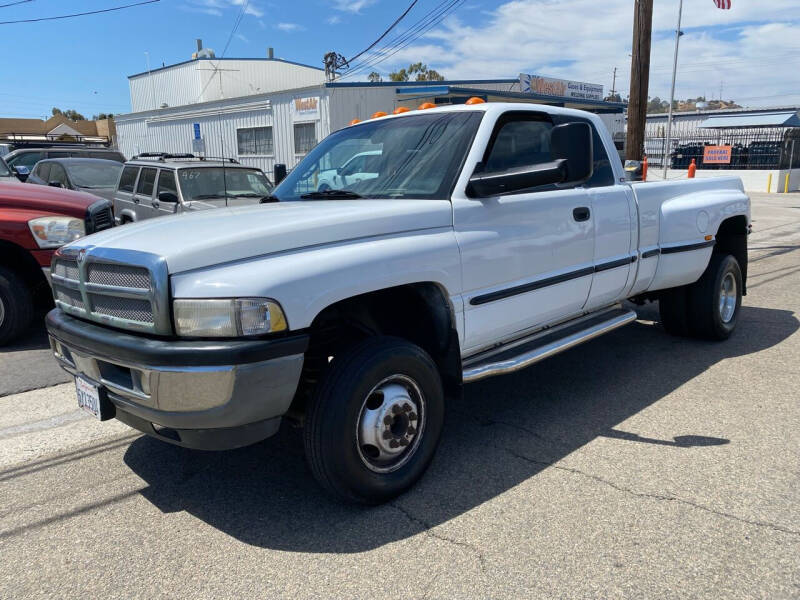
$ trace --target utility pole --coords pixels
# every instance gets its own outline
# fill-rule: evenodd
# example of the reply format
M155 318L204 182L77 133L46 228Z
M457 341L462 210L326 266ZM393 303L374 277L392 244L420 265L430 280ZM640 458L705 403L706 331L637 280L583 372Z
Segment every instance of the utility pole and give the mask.
M616 79L617 67L614 67L612 80L611 97L615 96L616 92L615 85Z
M626 160L641 160L644 148L644 134L647 110L651 43L653 0L635 0L633 30L633 36L629 102L628 107L628 122L626 142Z
M681 30L682 6L683 0L679 1L678 21L676 31L674 57L672 77L670 100L668 111L668 121L666 134L664 155L662 159L663 173L664 181L667 177L668 162L671 154L671 135L673 116L673 105L675 101L675 91L679 46L680 38L683 34Z

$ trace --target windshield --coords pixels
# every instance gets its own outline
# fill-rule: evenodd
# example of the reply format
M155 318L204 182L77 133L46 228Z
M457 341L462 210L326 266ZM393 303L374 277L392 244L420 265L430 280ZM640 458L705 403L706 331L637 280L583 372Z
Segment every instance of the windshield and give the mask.
M272 185L261 171L253 169L210 167L204 168L190 168L178 170L178 176L184 201L220 198L260 198L269 196L272 191Z
M106 188L115 187L119 178L123 165L114 161L105 161L101 162L82 162L69 164L65 164L71 180L75 186L83 188Z
M1 157L0 160L0 176L7 177L13 175L5 162Z
M308 154L275 190L274 195L281 201L325 198L329 199L366 197L373 198L403 198L448 199L459 168L465 157L483 114L476 111L421 114L406 117L374 120L333 133Z

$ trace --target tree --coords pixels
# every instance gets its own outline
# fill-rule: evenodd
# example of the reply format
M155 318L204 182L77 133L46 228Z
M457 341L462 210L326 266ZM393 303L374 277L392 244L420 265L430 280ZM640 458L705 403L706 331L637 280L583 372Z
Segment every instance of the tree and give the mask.
M73 121L77 121L86 120L84 116L73 109L70 109L63 111L55 106L51 111L53 116L61 115Z
M404 68L390 73L389 77L391 81L407 81L411 80L420 81L443 81L445 77L433 69L428 69L428 66L420 62L409 65L408 69Z
M92 120L98 120L111 119L115 118L113 113L101 113L97 115L93 115Z
M378 73L374 71L368 75L368 80L371 82L379 82L383 81L382 76Z

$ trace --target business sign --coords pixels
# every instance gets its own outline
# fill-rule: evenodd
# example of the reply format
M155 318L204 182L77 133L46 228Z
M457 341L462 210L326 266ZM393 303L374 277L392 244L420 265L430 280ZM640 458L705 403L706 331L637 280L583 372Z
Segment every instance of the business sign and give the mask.
M193 123L193 126L194 140L200 140L201 138L201 134L200 123Z
M292 104L292 113L295 120L315 120L319 118L319 97L304 97L300 98L294 98Z
M703 164L731 164L732 149L731 146L704 146Z
M520 74L519 78L521 91L527 93L579 100L603 100L603 85L567 80L558 79L526 74Z

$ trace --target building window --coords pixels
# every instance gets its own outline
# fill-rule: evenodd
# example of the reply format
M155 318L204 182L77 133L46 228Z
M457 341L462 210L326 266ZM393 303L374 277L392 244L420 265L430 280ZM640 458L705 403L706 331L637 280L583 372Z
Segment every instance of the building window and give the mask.
M317 143L316 134L316 128L315 123L300 123L294 124L294 138L295 154L306 154L315 147Z
M240 156L245 155L273 155L273 138L272 127L256 127L254 128L237 129L237 135L238 153Z

